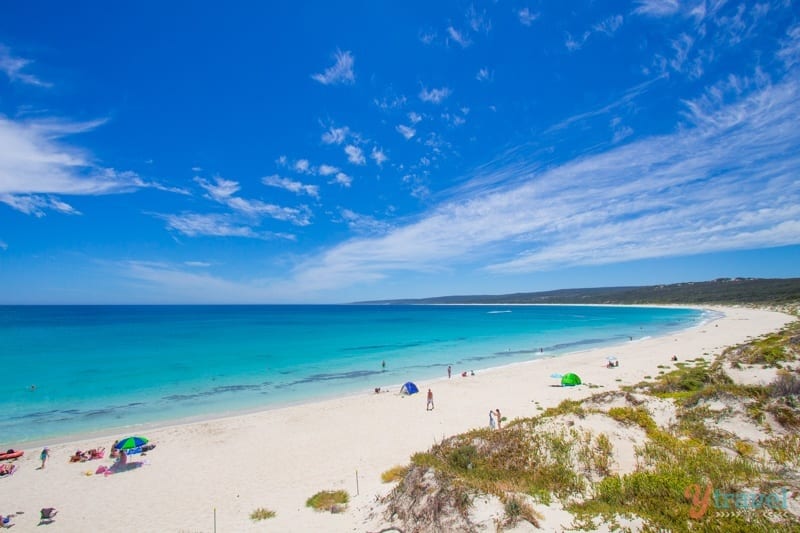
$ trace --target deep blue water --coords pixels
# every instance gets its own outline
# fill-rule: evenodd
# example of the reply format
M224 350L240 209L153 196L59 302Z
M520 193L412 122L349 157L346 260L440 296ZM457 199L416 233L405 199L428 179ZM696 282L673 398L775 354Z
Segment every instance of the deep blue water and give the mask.
M455 371L476 370L662 334L696 325L706 317L702 311L668 308L560 306L0 306L0 363L5 370L0 387L0 450L29 441L201 415L206 416L367 391L375 387L441 377L449 363Z

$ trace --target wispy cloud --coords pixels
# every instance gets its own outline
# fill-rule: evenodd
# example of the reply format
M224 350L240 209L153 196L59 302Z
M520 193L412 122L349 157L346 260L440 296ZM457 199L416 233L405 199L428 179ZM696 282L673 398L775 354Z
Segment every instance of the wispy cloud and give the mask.
M612 36L623 25L624 19L621 15L614 15L603 20L597 24L593 25L591 29L584 32L578 36L574 36L568 32L565 45L568 50L573 51L581 49L594 34L601 33L607 36Z
M782 40L780 49L777 53L778 57L783 61L787 68L791 68L796 65L800 64L800 23L798 23L789 28L787 32L786 37Z
M43 81L34 75L24 72L25 68L34 62L31 60L13 56L8 48L0 43L0 72L2 72L13 82L17 82L47 88L52 87L51 83Z
M533 22L539 18L540 14L531 11L528 7L524 7L517 12L518 20L519 18L520 23L526 26L531 26Z
M349 127L340 127L338 128L331 126L327 131L323 133L321 138L324 144L342 144L346 140L349 133Z
M349 228L356 233L373 235L380 234L385 234L392 226L384 221L382 221L370 216L357 213L349 209L341 209L340 214L344 222L346 222Z
M480 69L476 75L476 79L479 81L491 81L492 77L492 73L491 72L488 68L485 67Z
M315 198L319 198L319 187L316 185L310 185L294 180L276 175L273 175L262 178L262 183L267 186L279 188L296 194L305 194Z
M446 87L440 88L427 89L423 87L419 94L420 100L436 104L440 103L448 97L451 93L450 89Z
M45 216L47 210L55 211L62 214L75 215L82 214L70 205L51 196L33 195L18 195L0 194L0 203L3 203L22 213L35 216L39 218Z
M184 213L182 214L154 214L155 217L165 221L168 229L173 230L190 237L206 236L227 237L266 238L265 236L256 231L250 226L235 222L229 214L208 214Z
M598 116L604 115L622 106L628 105L645 92L654 84L667 78L667 75L662 74L654 78L644 82L627 90L621 97L614 101L597 109L574 115L548 128L545 132L551 132L566 128L571 125L578 122Z
M473 32L488 34L492 28L492 24L490 18L485 10L478 12L473 3L468 9L466 15L467 21Z
M458 44L463 48L465 48L471 45L471 40L462 32L456 29L452 26L447 26L447 33L450 40Z
M0 250L6 251L8 249L8 245L4 241L0 241Z
M396 130L407 140L409 140L415 136L416 132L414 128L402 124L397 126L396 125Z
M268 302L297 301L289 291L282 293L269 286L269 282L265 280L255 280L233 281L217 277L206 271L182 264L173 264L162 262L138 260L121 263L114 265L116 271L126 277L136 281L142 292L142 301L168 301L191 304L196 303L247 303L254 304Z
M411 112L407 115L412 124L416 124L420 122L423 119L421 115L415 112Z
M637 0L638 7L632 11L641 15L645 15L657 17L662 17L672 15L678 12L680 8L679 0Z
M212 266L212 263L208 262L200 261L186 261L183 263L187 266L201 268L206 268Z
M24 213L40 216L51 210L74 215L79 212L58 198L61 196L90 196L130 192L143 188L154 188L175 192L186 192L142 179L139 175L133 172L98 166L87 151L66 143L63 139L69 135L94 130L106 121L74 122L51 119L31 121L16 121L0 116L0 196L0 201Z
M207 197L230 208L240 216L250 217L256 224L263 216L277 220L286 221L298 226L306 226L310 224L310 210L305 206L295 207L285 207L267 203L259 200L247 199L235 195L241 187L238 182L219 177L215 177L212 181L197 177L194 181L207 192Z
M294 170L299 173L308 174L312 173L309 161L306 159L300 159L295 162L294 166Z
M454 196L411 223L395 228L380 237L349 240L297 266L293 285L325 290L383 279L398 271L427 272L461 268L507 273L534 272L558 268L723 251L800 244L800 185L795 177L800 173L800 131L795 122L800 109L800 80L794 78L783 83L755 90L728 104L714 107L712 99L687 103L687 118L692 120L672 134L643 139L542 171L538 161L501 161L476 180L496 185L471 189L468 196ZM734 85L741 87L753 86L743 81Z
M366 163L366 159L363 153L362 149L354 145L347 145L344 149L344 151L347 156L350 163L357 165L363 165Z
M353 70L354 64L354 58L351 52L337 50L334 55L335 61L334 65L326 69L323 73L313 74L311 78L325 85L342 84L353 84L355 81L355 75Z
M421 42L426 45L430 45L435 41L437 37L437 33L434 31L420 31L418 36L420 41Z

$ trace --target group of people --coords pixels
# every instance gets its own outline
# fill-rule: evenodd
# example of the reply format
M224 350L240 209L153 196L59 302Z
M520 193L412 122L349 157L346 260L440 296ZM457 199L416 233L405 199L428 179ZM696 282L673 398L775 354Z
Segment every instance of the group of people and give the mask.
M70 462L85 462L91 460L98 459L102 459L105 454L105 447L99 447L85 451L77 450L70 458ZM44 458L43 463L42 468L44 468Z
M470 370L469 373L467 371L463 371L461 374L462 377L472 376L476 376L474 370ZM451 378L452 374L452 369L451 365L448 365L447 370L448 378Z

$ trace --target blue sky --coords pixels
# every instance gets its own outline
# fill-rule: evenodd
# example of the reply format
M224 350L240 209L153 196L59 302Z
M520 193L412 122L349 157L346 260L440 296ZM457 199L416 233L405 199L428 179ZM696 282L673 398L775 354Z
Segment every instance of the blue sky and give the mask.
M3 3L0 9L0 303L306 303L698 281L731 276L800 277L800 10L789 0L640 0L631 2L455 1L427 2L143 2L130 3L32 1Z

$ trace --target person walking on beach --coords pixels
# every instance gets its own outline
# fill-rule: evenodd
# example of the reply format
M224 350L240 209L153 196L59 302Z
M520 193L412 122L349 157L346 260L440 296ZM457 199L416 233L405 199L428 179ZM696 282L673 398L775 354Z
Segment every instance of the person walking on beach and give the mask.
M495 414L497 425L497 429L500 430L501 428L501 421L502 421L500 409L499 411L499 408L495 410Z
M452 378L451 377L451 374L452 370L451 365L448 365L447 371L448 375L448 379Z
M428 389L427 396L427 402L426 411L434 409L434 405L433 394L431 390L432 389Z
M491 430L495 429L495 422L494 413L491 409L489 412L489 425Z
M41 465L41 469L45 469L46 462L49 456L49 449L45 446L40 453Z

